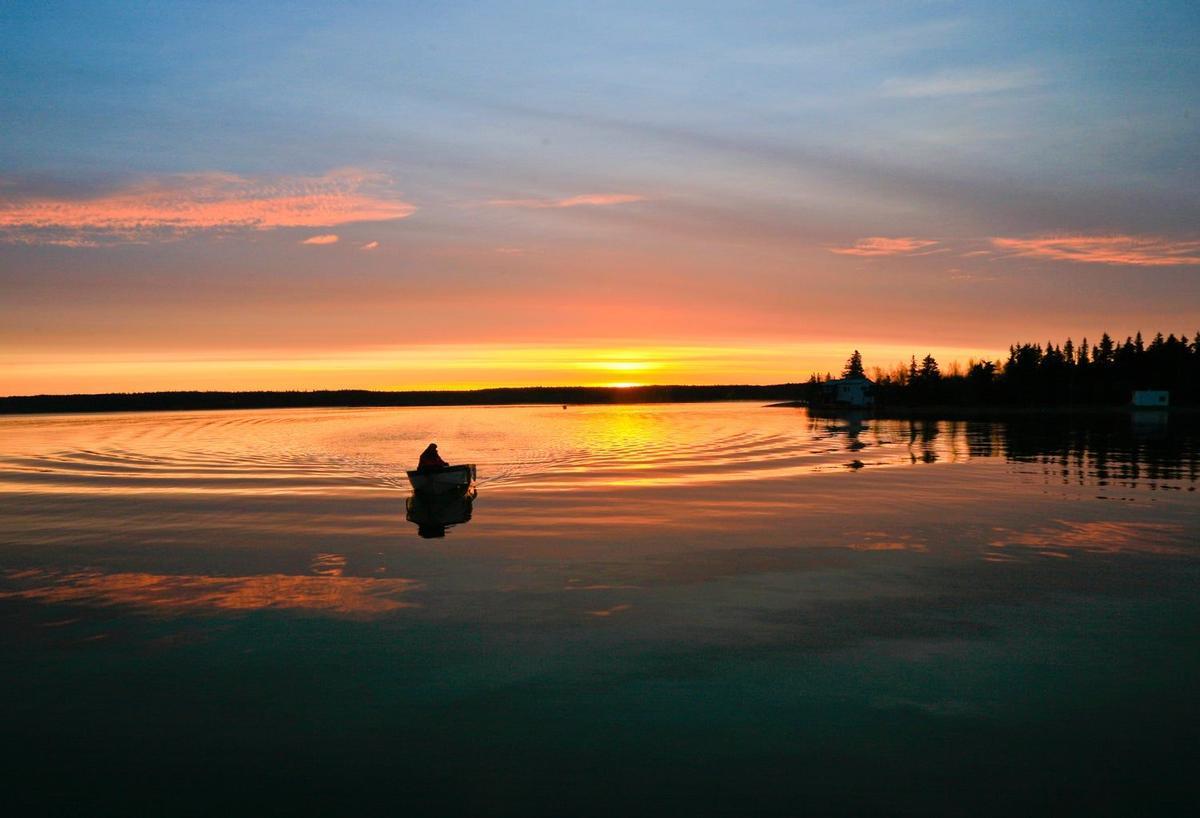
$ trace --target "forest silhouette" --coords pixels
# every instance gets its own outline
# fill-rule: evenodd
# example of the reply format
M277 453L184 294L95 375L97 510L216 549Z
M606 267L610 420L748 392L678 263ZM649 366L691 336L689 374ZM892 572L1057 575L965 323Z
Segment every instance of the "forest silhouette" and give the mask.
M882 406L1120 406L1129 404L1134 390L1168 390L1172 405L1194 405L1200 402L1200 331L1190 343L1184 336L1158 334L1147 344L1140 333L1118 344L1105 332L1097 343L1089 346L1086 337L1077 345L1069 338L1061 344L1020 343L1010 346L1006 361L971 361L964 369L955 365L946 373L931 354L888 371L874 370L876 402ZM860 356L855 350L842 375L863 374Z

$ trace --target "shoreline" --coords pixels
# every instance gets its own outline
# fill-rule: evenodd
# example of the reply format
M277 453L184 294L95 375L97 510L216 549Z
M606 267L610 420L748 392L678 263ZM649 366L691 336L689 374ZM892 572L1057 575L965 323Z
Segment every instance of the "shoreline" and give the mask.
M377 391L365 390L265 391L230 392L224 391L192 391L16 396L0 397L0 416L43 414L91 414L112 412L189 411L212 411L260 409L547 405L595 405L649 403L695 403L729 401L774 401L794 399L803 392L804 384L735 385L652 385L632 387L505 387L470 390Z
M942 419L979 419L1046 415L1065 416L1107 416L1125 414L1133 416L1153 416L1161 414L1200 414L1200 406L1185 405L1149 408L1124 405L1077 405L1015 406L992 405L984 406L956 405L896 406L874 407L866 409L832 408L812 407L801 401L787 401L769 404L766 408L806 408L815 416L837 416L858 415L872 418L895 419L926 417Z
M544 405L605 405L776 401L762 404L760 408L807 408L814 417L854 415L875 418L997 419L1035 416L1200 415L1200 406L1186 405L1157 408L1143 408L1124 405L973 406L969 405L887 406L858 409L813 407L795 397L805 384L736 385L656 385L632 387L505 387L476 390L416 391L324 390L304 391L201 392L197 391L16 396L0 397L0 417L23 415L292 409L381 408Z

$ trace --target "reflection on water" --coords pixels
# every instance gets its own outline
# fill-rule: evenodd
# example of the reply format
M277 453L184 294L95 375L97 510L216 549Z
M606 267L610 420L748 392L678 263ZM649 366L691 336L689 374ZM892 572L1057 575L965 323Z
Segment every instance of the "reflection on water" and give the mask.
M972 459L1002 458L1012 462L1045 465L1045 473L1068 481L1103 486L1112 481L1135 488L1141 480L1150 489L1161 487L1164 481L1195 483L1200 475L1200 419L1182 415L1171 424L1168 412L1116 412L1077 416L1058 414L1019 415L1002 421L911 419L868 420L862 415L810 416L809 427L814 435L843 440L846 450L856 452L869 448L874 454L891 456L876 460L875 465L894 463L897 455L906 457L910 463L961 462Z
M1018 531L996 529L996 537L989 545L994 550L986 559L1015 559L1014 551L1020 548L1030 549L1042 556L1068 558L1073 550L1081 550L1095 554L1130 553L1169 555L1196 555L1198 544L1190 540L1187 526L1178 523L1054 520L1045 524Z
M406 501L406 519L418 526L419 537L428 538L444 538L448 528L468 522L471 518L476 491L472 489L464 493L433 494L415 493L409 496Z
M1000 422L831 416L744 404L593 407L506 407L174 413L0 418L0 657L0 719L22 755L8 764L19 814L218 814L234 803L253 815L345 811L347 792L370 813L395 810L397 791L415 814L687 815L1187 814L1200 730L1192 681L1200 672L1195 622L1200 621L1200 423L1183 413L1019 416ZM404 473L431 438L450 459L477 462L481 497L411 497Z
M31 601L43 603L83 603L100 606L122 606L163 615L176 615L210 611L299 610L337 614L364 615L380 614L412 606L396 597L420 587L419 583L409 579L344 577L334 575L314 576L268 575L231 577L137 573L106 573L98 571L63 571L25 570L5 572L0 590L0 599Z
M1195 480L1198 472L1195 418L1159 413L1018 416L1005 422L876 419L853 414L822 418L797 410L741 404L693 405L581 407L556 415L544 407L460 408L167 413L92 416L16 417L0 419L0 491L57 494L163 493L167 494L324 495L391 489L408 491L404 470L412 467L426 437L438 437L449 456L478 462L481 487L546 492L595 488L697 485L783 479L834 471L999 458L1020 462L1060 463L1074 480Z

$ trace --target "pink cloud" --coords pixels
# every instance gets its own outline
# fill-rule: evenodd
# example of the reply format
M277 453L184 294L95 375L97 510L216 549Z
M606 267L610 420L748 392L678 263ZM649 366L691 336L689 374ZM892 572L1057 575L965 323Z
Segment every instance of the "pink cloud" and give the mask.
M359 249L367 251L377 249L380 245L379 241L371 241L361 245Z
M307 245L328 245L337 243L339 240L339 236L335 234L323 234L313 236L303 240L301 243Z
M536 209L559 208L568 208L584 206L609 206L637 202L646 200L643 196L634 194L584 194L560 199L501 199L491 200L486 204L496 207L510 207Z
M1200 241L1192 240L1179 241L1157 236L1113 235L1048 235L1031 238L994 237L990 240L994 246L1018 256L1087 263L1142 266L1168 266L1200 264Z
M828 248L831 252L844 255L867 256L879 256L911 254L938 243L936 240L918 239L911 237L867 237L856 241L852 247L834 247Z
M0 240L21 243L91 244L133 242L177 237L188 233L239 229L262 230L293 227L326 227L355 222L396 220L408 217L417 208L391 194L385 177L348 168L310 177L248 177L215 172L162 176L129 184L102 195L88 198L34 197L0 200Z

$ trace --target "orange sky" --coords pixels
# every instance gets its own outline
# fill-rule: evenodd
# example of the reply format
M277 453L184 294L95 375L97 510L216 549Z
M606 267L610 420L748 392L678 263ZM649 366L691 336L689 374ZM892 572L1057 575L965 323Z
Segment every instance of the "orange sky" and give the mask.
M839 372L851 348L844 343L707 346L648 346L450 345L368 350L347 353L291 352L284 355L261 352L230 352L217 357L198 353L169 355L104 353L31 354L0 357L11 394L55 393L67 382L82 392L194 389L467 389L491 386L759 383L783 383L806 379L813 372ZM862 347L869 367L874 360L889 367L907 356L908 347L876 344ZM995 350L936 347L927 350L944 362L998 356Z
M527 225L495 220L501 208L455 210L453 218L478 220L482 232L503 229L507 243L460 226L461 241L424 237L412 229L422 215L317 229L241 227L228 233L149 237L102 246L11 245L0 252L13 260L0 329L0 394L207 389L429 388L620 383L771 383L803 381L812 373L838 372L852 349L861 349L869 370L932 353L942 362L1004 358L1008 343L1154 331L1194 332L1189 302L1163 298L1191 261L1175 247L1057 242L998 250L988 242L877 236L833 246L806 238L744 239L737 232L681 240L674 229L664 232L647 203L515 208ZM645 207L646 220L616 223L579 216L557 222L555 215L626 206ZM1096 253L1145 253L1145 274L1130 265L1096 261ZM1085 253L1086 260L1027 257L1045 245L1057 253ZM1132 291L1126 286L1135 274L1144 282Z

